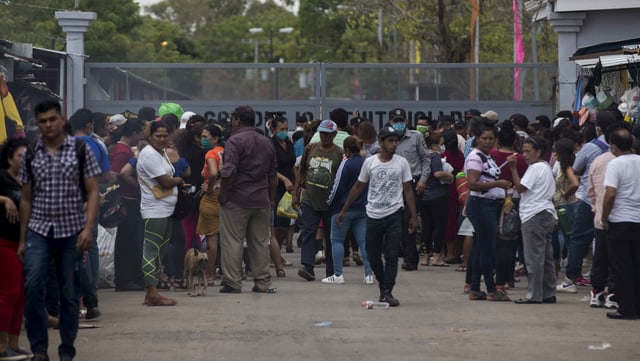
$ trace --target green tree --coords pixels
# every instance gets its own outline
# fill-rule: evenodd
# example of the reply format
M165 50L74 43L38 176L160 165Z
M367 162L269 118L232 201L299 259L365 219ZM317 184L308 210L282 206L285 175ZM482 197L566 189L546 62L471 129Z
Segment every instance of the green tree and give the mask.
M147 8L155 16L163 20L169 21L189 33L195 34L204 28L214 26L231 17L244 13L248 2L247 0L164 0Z

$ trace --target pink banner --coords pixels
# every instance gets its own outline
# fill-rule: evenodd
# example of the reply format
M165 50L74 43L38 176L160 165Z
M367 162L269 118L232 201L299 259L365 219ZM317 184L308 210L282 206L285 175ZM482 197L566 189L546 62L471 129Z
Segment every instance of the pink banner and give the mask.
M524 50L524 46L522 38L521 25L521 20L519 14L518 4L517 0L513 0L514 24L514 64L519 64L523 63L525 55ZM522 95L521 92L521 68L514 68L514 100L518 101L521 100Z

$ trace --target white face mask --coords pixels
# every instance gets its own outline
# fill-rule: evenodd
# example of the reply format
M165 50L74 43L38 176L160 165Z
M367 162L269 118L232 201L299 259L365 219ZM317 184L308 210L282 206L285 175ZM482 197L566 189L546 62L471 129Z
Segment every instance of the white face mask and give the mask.
M297 131L302 131L305 129L303 127L299 126L298 126L294 129Z

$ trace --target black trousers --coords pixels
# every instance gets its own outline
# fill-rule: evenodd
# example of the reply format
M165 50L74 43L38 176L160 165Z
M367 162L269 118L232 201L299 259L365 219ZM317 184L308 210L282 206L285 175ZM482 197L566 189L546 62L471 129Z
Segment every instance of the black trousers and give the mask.
M608 249L606 241L606 234L604 230L595 228L595 250L593 256L592 265L590 273L590 279L592 288L598 291L602 291L607 287L609 293L616 293L615 287L614 276L610 266L608 253Z
M515 253L518 246L518 239L522 239L521 235L516 239L503 239L498 236L496 241L495 260L495 279L496 285L501 286L514 281Z
M640 223L622 222L620 223L609 223L609 228L606 234L606 239L609 255L609 260L615 276L616 294L618 301L618 312L626 316L636 316L640 315Z
M419 256L416 239L416 232L411 233L407 232L409 228L410 212L407 207L404 212L403 219L402 240L401 247L404 260L403 261L403 266L412 269L417 267ZM417 208L418 208L419 202L416 195L416 189L417 181L413 181L412 184L413 194L409 195L405 195L403 197L412 196L415 202ZM405 205L407 205L406 198L405 200ZM420 210L416 209L417 213Z
M114 258L115 278L116 288L127 288L130 283L135 283L140 285L144 285L141 268L143 237L143 232L144 228L140 212L140 199L123 198L122 200L127 212L127 219L118 226L117 236L114 248Z
M421 200L419 204L422 226L421 242L424 250L428 253L440 253L441 251L447 224L448 210L449 196L448 193L436 199L425 200Z

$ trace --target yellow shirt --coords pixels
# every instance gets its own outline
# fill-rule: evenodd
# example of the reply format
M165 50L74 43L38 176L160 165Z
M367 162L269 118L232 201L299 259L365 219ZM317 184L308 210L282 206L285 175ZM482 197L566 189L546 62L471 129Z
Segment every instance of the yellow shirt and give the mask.
M7 97L1 98L0 113L0 143L4 142L7 138L5 119L7 117L13 120L17 123L16 128L16 132L24 132L24 127L21 118L11 93L7 93Z

